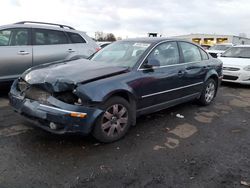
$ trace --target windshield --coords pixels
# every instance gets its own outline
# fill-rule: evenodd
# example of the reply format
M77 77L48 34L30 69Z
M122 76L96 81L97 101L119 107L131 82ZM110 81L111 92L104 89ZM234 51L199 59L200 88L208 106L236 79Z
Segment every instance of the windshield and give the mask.
M233 47L222 54L222 57L234 57L238 58L236 57L246 58L250 58L250 47Z
M231 47L233 46L230 45L216 45L212 46L209 50L218 50L225 51Z
M95 54L91 59L92 60L102 64L102 65L107 66L116 66L129 67L133 67L139 59L143 53L150 45L150 43L142 42L123 41L119 41L111 44L106 47Z

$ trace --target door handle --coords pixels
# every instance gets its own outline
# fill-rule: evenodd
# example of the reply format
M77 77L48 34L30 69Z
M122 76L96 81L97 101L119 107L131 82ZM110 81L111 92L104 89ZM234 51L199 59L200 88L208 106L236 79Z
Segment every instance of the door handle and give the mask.
M75 50L69 49L68 50L69 53L75 52Z
M203 66L204 71L205 70L210 69L210 68L209 64L208 66Z
M183 71L179 71L178 74L179 77L182 77L183 76L185 72Z
M18 55L26 55L31 54L29 52L25 51L20 51L19 50Z

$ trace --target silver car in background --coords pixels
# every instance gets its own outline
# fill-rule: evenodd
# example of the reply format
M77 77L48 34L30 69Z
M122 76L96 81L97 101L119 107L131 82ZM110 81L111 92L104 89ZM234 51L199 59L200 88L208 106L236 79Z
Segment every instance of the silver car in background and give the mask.
M46 63L67 60L71 60L81 58L87 58L98 50L99 50L99 46L91 38L87 36L85 32L78 31L69 26L57 24L38 22L26 21L0 27L0 82L11 81L20 76L24 71L33 66Z

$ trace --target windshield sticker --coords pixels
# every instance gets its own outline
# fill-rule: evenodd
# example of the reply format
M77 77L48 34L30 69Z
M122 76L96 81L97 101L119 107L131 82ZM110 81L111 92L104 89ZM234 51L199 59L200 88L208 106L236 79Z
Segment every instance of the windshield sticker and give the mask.
M139 47L146 48L150 46L150 44L146 43L136 43L132 46Z

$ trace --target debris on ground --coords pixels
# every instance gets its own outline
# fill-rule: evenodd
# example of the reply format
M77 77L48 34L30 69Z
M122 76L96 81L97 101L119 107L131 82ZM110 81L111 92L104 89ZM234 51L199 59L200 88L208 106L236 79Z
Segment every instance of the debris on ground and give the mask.
M100 170L101 170L106 173L108 172L112 172L112 168L110 166L102 165L100 166Z
M179 125L175 128L172 130L168 132L174 134L177 136L181 138L188 138L190 137L198 131L198 129L194 126L188 123L184 123L184 124Z
M99 143L95 143L94 146L99 146L101 144Z
M115 148L118 150L121 148L119 147Z
M243 185L250 187L250 182L243 181L240 182L242 186Z
M179 118L183 119L184 117L184 116L180 114L176 114L176 117Z
M135 135L138 137L141 135L139 134Z
M155 145L153 149L153 150L157 151L161 149L165 149L165 147L157 145Z
M170 128L167 127L165 128L167 132L170 131Z
M235 129L231 131L233 133L237 133L241 132L241 129Z
M174 138L168 137L166 143L165 141L164 145L171 149L173 149L179 146L179 140Z

